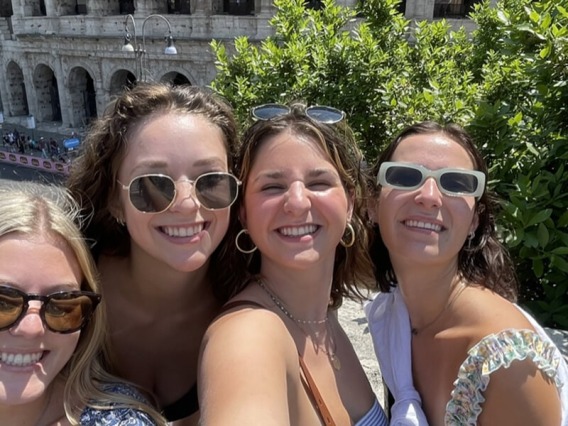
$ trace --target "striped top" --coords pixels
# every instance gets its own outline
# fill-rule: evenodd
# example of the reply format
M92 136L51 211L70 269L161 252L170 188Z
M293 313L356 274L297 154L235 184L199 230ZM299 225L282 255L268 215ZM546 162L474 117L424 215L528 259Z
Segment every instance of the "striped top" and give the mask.
M376 399L375 399L374 403L370 410L354 425L357 426L388 426L388 420L385 413L381 407Z

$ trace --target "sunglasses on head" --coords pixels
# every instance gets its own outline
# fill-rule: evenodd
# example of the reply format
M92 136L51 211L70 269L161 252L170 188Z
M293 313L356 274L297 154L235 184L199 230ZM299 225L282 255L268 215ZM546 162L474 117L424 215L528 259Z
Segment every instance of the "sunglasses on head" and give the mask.
M146 174L132 179L128 185L121 184L123 190L129 190L129 199L134 208L143 213L160 213L167 210L174 202L176 198L176 183L170 176L159 174ZM199 202L205 209L212 210L224 209L230 207L237 199L240 182L236 177L229 173L221 172L213 172L201 175L194 180L181 180L177 183L186 182L191 183L193 193Z
M481 171L445 168L432 171L420 165L396 162L385 162L381 164L377 178L377 183L381 185L401 190L413 190L421 187L427 178L431 177L436 180L439 190L444 194L450 196L471 196L479 198L484 193L485 179L485 174Z
M8 286L0 286L0 331L6 330L16 325L27 313L30 301L37 300L42 302L39 314L44 325L52 332L65 334L78 331L87 323L101 299L100 295L92 292L80 291L66 291L56 292L45 296L34 294L29 294Z
M345 113L342 111L332 107L324 106L312 106L305 109L304 114L313 121L325 124L335 124L341 122L345 117ZM266 121L289 114L292 110L289 106L278 104L265 104L251 108L251 116L258 120Z

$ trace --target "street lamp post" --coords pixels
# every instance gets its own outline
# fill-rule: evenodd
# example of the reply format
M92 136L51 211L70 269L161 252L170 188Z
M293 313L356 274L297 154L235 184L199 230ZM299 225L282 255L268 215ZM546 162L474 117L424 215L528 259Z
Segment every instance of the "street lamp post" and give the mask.
M142 27L142 47L138 43L136 29L136 23L133 15L129 14L125 17L124 25L125 37L122 51L127 52L135 52L137 80L141 81L145 81L147 77L146 64L147 60L146 56L145 27L147 21L152 18L159 18L166 22L168 26L168 32L165 37L166 46L164 50L164 54L169 55L177 55L177 50L174 44L172 33L171 25L168 19L162 15L156 14L149 15L143 20ZM128 29L128 22L129 18L132 22L133 32L132 36Z

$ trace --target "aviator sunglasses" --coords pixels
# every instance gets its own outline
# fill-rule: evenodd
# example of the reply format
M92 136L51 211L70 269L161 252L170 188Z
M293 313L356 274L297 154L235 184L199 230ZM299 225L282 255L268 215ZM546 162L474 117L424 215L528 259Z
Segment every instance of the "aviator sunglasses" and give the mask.
M304 110L305 115L315 122L326 124L335 124L341 122L345 117L345 113L342 111L332 107L316 105L308 107ZM251 116L258 120L266 121L289 114L292 111L291 108L285 105L271 103L253 107L251 110Z
M472 196L478 198L483 194L485 183L485 173L478 171L472 170L445 168L432 171L420 165L396 162L385 162L381 164L377 178L378 184L396 189L410 191L421 187L427 178L431 177L435 179L440 190L444 194L450 196Z
M39 314L44 325L52 332L64 334L76 332L82 328L87 323L101 299L100 295L92 292L82 291L65 291L57 292L47 295L28 294L12 287L0 286L0 331L6 330L18 324L28 311L30 301L35 300L42 302Z
M166 211L174 202L176 198L176 183L170 176L159 174L146 174L132 179L128 185L121 184L123 190L128 190L130 201L134 208L143 213L160 213ZM236 177L229 173L221 172L204 173L194 180L181 180L177 182L191 182L193 193L204 208L208 210L216 210L228 208L236 201L238 194L238 188L241 183Z

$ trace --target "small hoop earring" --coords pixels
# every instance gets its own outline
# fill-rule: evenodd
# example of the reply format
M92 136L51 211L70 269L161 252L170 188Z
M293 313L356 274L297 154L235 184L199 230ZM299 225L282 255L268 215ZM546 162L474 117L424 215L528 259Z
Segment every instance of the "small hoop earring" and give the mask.
M350 222L346 224L346 229L348 236L350 236L349 240L347 242L345 241L344 240L346 234L345 231L340 241L340 243L343 247L348 248L353 246L355 241L355 232L354 228Z
M243 229L236 235L235 240L235 244L237 248L241 253L248 254L252 253L257 250L257 246L253 244L253 248L248 250L243 249L240 245L239 242L239 238L244 234L248 235L249 233L247 229Z
M472 232L468 234L467 244L464 251L471 252L475 251L475 246L473 249L472 246L472 242L475 236L475 232Z

